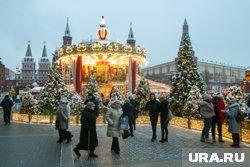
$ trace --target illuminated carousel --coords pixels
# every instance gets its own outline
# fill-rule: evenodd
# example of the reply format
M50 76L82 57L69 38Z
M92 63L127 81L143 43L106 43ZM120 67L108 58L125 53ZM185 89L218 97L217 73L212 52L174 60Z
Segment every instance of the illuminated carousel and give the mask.
M105 94L103 95L108 96L113 87L117 85L122 89L132 92L134 92L136 84L136 72L138 67L146 62L146 50L138 45L139 46L133 46L129 44L122 44L116 41L112 41L108 40L109 32L107 28L103 16L97 34L98 40L91 40L86 42L82 42L76 45L69 45L69 46L60 48L59 53L59 64L63 75L66 79L68 74L70 79L69 82L72 83L70 88L74 89L77 93L81 93L83 86L87 84L91 76L95 77L98 83L100 88L99 92Z

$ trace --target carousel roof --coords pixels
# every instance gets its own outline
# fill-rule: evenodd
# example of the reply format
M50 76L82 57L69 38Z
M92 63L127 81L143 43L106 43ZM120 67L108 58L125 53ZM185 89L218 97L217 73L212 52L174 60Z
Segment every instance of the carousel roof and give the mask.
M128 62L128 58L133 57L131 58L136 59L138 64L141 64L145 62L147 56L146 49L139 46L133 47L129 44L122 44L117 41L112 41L107 39L109 32L106 27L106 25L104 21L104 16L100 25L100 26L99 30L97 32L98 40L83 41L76 45L68 45L70 46L60 48L59 53L59 59L66 62L71 60L72 57L74 59L78 56L82 56L84 62L82 63L87 64L93 64L93 66L96 62L103 61L107 61L114 64L119 64L126 65Z

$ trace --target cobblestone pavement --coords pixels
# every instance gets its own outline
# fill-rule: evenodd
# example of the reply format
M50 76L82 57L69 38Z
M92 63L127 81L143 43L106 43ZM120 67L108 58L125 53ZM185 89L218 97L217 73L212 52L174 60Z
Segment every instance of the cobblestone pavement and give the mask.
M79 138L80 126L71 126L70 130L74 135L72 144L57 144L58 134L53 125L26 124L20 123L12 123L9 125L4 125L1 118L0 127L0 167L41 167L60 167L58 166L71 167L75 166L78 167L84 166L95 167L108 167L112 166L123 167L130 166L137 167L141 166L146 167L156 166L167 167L177 167L181 166L182 148L215 148L217 147L228 148L231 143L230 139L225 141L227 142L223 144L208 144L199 142L200 132L190 130L172 126L169 127L169 142L167 143L151 142L151 127L148 125L138 125L133 137L124 140L120 137L119 142L121 151L119 156L111 153L110 148L112 139L107 137L106 136L106 125L98 125L97 130L99 145L96 149L96 153L99 157L95 159L91 157L87 162L87 151L81 151L82 156L77 160L72 150L78 142ZM158 135L158 140L160 137L160 129L158 125L157 129ZM247 147L247 145L243 145L242 147Z

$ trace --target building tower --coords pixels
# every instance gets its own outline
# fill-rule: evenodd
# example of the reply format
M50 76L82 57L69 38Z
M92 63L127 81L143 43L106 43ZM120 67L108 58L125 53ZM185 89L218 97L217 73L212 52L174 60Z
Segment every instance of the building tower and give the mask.
M64 36L63 37L63 47L65 47L72 44L72 38L70 34L69 26L68 22L68 18L67 17L67 22Z
M46 42L44 42L43 53L42 51L42 56L39 61L39 65L37 77L37 82L39 86L43 86L46 82L48 78L48 76L50 69L50 61L48 57L47 58L46 44L45 46Z
M194 56L195 53L192 47L190 38L189 33L189 29L186 18L185 18L183 27L183 31L180 44L178 55L180 55L180 52L183 47L184 43L184 38L187 37L188 44L189 46L189 50L191 51L191 55Z
M16 75L16 78L18 86L24 88L26 86L32 87L32 83L34 83L36 79L36 72L35 67L36 63L35 62L33 57L32 59L32 54L30 45L30 41L28 41L28 45L27 49L26 54L22 61L21 73Z
M136 39L135 41L133 32L132 27L132 22L130 22L130 30L128 35L127 44L129 44L133 47L135 47L135 45Z

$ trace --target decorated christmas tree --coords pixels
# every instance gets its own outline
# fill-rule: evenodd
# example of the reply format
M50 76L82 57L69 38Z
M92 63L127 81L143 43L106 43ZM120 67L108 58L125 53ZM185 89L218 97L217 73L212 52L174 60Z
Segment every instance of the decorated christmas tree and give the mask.
M184 116L186 117L190 116L190 118L200 118L200 115L198 111L198 104L201 100L202 102L202 96L199 89L196 85L193 85L190 91L188 96L187 101L184 106L184 110L187 111Z
M149 100L150 92L151 94L148 81L146 81L144 77L141 77L141 79L139 83L135 92L135 100L138 104L138 110L140 113L144 113L146 104Z
M110 97L110 101L108 105L108 106L112 106L110 105L117 100L119 100L122 104L123 102L123 100L122 95L118 86L115 86L112 92Z
M44 86L44 90L43 88L41 95L40 93L37 109L37 113L41 113L48 114L54 113L57 110L61 96L65 96L68 97L69 95L69 93L64 83L60 69L57 63L53 63L52 67L50 71L48 79L45 85Z
M35 101L30 93L26 93L24 97L23 98L22 103L20 109L20 113L23 114L34 114L35 112Z
M99 88L97 83L94 77L92 77L91 76L90 81L87 86L85 90L85 99L87 98L88 94L88 93L92 93L96 100L99 106L99 108L103 107L103 105L101 96L98 92Z
M197 65L195 58L191 53L192 50L189 47L188 43L188 39L186 36L184 39L184 44L181 50L176 62L177 70L172 82L172 89L170 95L170 108L176 116L183 116L188 115L189 111L185 108L187 101L189 97L190 91L194 85L198 88L201 94L203 94L204 90L204 83L202 79L197 70L198 70Z
M247 112L247 108L248 109L246 102L247 104L247 95L242 92L241 87L233 86L231 86L226 93L225 95L224 93L225 99L226 106L227 105L229 105L230 100L235 100L239 103L240 107L241 110L245 112Z
M73 115L79 115L82 110L83 110L85 106L83 101L79 95L78 93L74 92L73 92L71 97L70 100L71 98L70 102L71 100L70 107L71 109L70 114Z
M9 93L10 97L15 97L16 93L13 85L12 85L10 90Z

